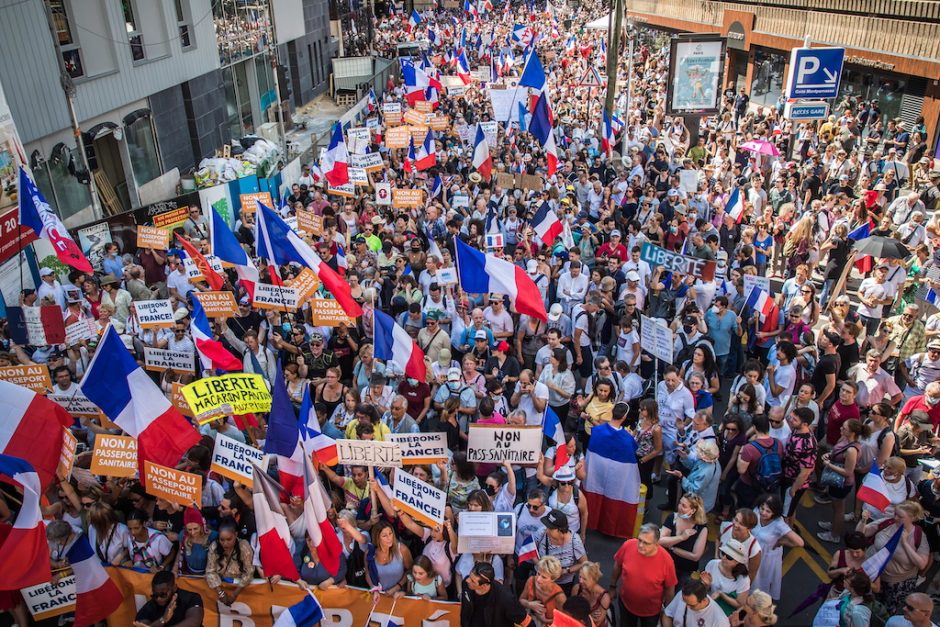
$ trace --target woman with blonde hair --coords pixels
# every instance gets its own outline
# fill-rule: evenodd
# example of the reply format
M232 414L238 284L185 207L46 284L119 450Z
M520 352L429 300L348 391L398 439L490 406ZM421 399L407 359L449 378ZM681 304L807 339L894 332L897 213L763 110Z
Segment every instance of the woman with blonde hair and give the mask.
M549 555L539 559L535 566L535 574L529 577L520 596L520 603L530 613L536 625L540 627L551 625L554 619L554 610L563 606L567 598L561 587L556 582L562 573L562 567L558 558Z
M679 500L676 511L668 516L662 526L659 544L669 552L674 561L679 587L691 577L692 573L698 570L700 561L705 552L708 539L707 513L701 497L692 493L686 493Z
M612 601L609 593L600 582L602 575L600 565L596 562L586 562L580 566L579 581L572 590L572 596L579 596L585 599L590 607L590 615L595 627L607 627L607 613Z
M813 229L815 225L815 220L812 213L806 213L784 237L783 255L786 260L786 278L792 277L795 273L797 266L808 262L814 245ZM780 212L783 213L792 207L792 202L781 206Z
M776 608L770 596L764 592L757 590L750 593L744 607L731 615L730 620L731 627L768 627L776 624L778 619L775 613Z

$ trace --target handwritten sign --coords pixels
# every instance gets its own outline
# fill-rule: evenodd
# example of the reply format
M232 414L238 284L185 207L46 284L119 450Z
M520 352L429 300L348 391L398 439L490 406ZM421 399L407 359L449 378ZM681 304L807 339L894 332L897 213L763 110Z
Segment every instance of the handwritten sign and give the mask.
M401 450L396 442L386 441L352 440L342 439L336 441L338 457L340 463L351 465L387 467L402 467Z
M409 189L397 188L393 190L392 205L399 208L414 208L422 206L423 202L423 190L417 189Z
M683 275L691 275L706 282L714 279L717 262L687 256L672 252L644 241L641 251L641 259L653 266L663 266L667 271L676 272Z
M48 368L44 365L33 364L35 365L23 365L4 367L0 368L0 379L29 389L39 394L46 394L47 391L52 388L52 383Z
M202 507L202 477L197 474L163 466L144 460L145 487L146 492L152 495L180 505Z
M409 433L391 434L386 438L398 444L401 449L401 459L404 464L431 464L448 458L447 454L448 450L446 440L446 434L438 432L430 433Z
M657 358L670 364L673 362L674 340L672 331L664 320L641 315L641 335L640 340L641 348L649 352Z
M136 301L133 303L140 326L145 329L156 328L172 328L175 324L174 314L172 306L169 299L157 300Z
M253 484L253 464L264 467L265 455L262 451L221 434L216 435L210 470L243 484L250 488Z
M145 369L151 371L162 372L166 370L171 369L177 372L185 372L195 374L194 359L194 354L189 352L155 348L149 347L145 347Z
M207 317L211 318L230 317L238 314L238 307L233 294L227 291L207 291L205 292L197 292L192 295L198 299L200 304L206 312Z
M763 290L769 294L772 294L770 277L765 276L761 276L747 274L743 275L744 293L746 295L750 294L751 289L756 286Z
M348 173L350 181L354 187L367 187L370 185L365 168L348 167Z
M542 442L542 432L540 427L532 426L514 426L481 424L472 424L469 428L469 440L467 452L468 461L474 462L499 463L507 461L514 464L531 465L537 464Z
M182 388L182 393L194 415L201 425L221 416L262 412L269 412L271 407L271 396L261 374L238 373L200 379Z
M505 190L512 190L515 186L515 179L513 174L509 173L499 172L494 175L495 177L496 184L501 187Z
M74 464L77 447L77 439L68 428L63 428L63 443L56 472L57 477L61 480L65 481L71 477L72 469Z
M324 326L335 327L344 324L350 326L355 324L355 319L351 318L347 315L338 301L332 299L320 298L314 298L309 301L311 312L311 324L314 326Z
M22 589L21 593L29 611L34 620L38 622L64 614L74 612L77 598L74 574L60 579L57 583L47 583Z
M296 212L297 224L298 229L319 236L322 232L322 216L320 216L311 211L302 210L298 209Z
M515 529L516 525L515 514L511 513L481 512L463 511L459 516L460 533L458 537L458 553L485 553L506 554L513 553L515 548Z
M169 231L161 228L139 225L137 228L137 248L147 248L157 250L166 250L169 246Z
M446 285L456 285L458 281L457 273L455 268L441 268L438 272L438 283Z
M270 192L257 192L255 193L240 194L241 212L244 213L253 213L257 210L259 201L266 206L273 209L274 205Z
M395 504L417 521L433 527L443 524L447 493L432 486L401 470L397 470L394 474L394 481L392 487L392 499Z
M277 286L270 284L256 283L255 286L253 302L254 307L261 309L271 309L285 311L292 310L296 310L298 306L298 297L297 290L292 287L282 286Z
M498 133L498 122L494 121L486 121L480 122L480 126L484 133L488 146L493 147L497 145Z
M95 439L95 446L90 468L92 474L114 477L134 477L137 472L137 443L134 438L127 436L122 436L98 434Z
M65 326L65 342L67 346L73 346L84 340L89 340L93 338L97 335L97 329L93 320L87 318L83 318L73 323Z

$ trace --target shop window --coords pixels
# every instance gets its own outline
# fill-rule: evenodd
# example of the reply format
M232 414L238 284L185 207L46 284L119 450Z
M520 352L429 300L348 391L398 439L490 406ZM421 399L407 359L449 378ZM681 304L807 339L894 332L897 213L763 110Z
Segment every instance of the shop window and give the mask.
M128 40L131 49L132 57L135 62L145 60L145 51L142 36L136 16L133 0L122 0L122 8Z
M784 56L770 51L758 48L755 52L753 75L750 92L750 100L753 105L775 106L783 91L784 77L783 73L787 60Z
M44 168L46 176L36 175L37 184L44 193L50 204L55 202L55 206L61 219L65 220L90 206L92 202L89 187L80 183L73 173L82 168L80 155L76 150L60 143L55 146ZM52 194L46 194L47 188Z
M180 43L182 48L185 50L192 47L192 30L191 17L189 14L189 2L184 7L183 0L174 0L174 5Z
M125 126L125 135L130 159L137 185L144 185L162 174L150 115L139 117L131 123Z
M54 27L66 70L72 79L83 77L85 73L82 61L81 52L69 14L69 8L67 0L46 0L48 6L51 13Z

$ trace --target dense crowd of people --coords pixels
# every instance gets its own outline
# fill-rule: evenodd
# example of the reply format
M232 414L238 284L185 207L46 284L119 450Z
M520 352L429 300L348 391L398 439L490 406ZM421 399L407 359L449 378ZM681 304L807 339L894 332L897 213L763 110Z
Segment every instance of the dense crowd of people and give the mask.
M396 506L365 467L320 466L333 498L330 519L345 551L339 574L328 573L304 527L302 501L282 493L299 576L310 588L361 587L386 595L460 601L462 625L551 625L559 609L587 626L775 625L784 583L783 554L812 534L835 551L829 569L838 625L932 626L933 601L924 581L940 551L940 474L934 473L940 421L940 319L929 288L940 288L939 166L926 154L927 128L882 117L876 101L856 103L817 123L792 124L778 107L755 106L731 83L722 95L719 114L702 118L697 137L665 108L669 46L665 35L637 30L632 76L623 53L618 64L617 144L611 154L602 149L603 90L574 86L589 67L605 68L606 32L583 29L602 10L590 1L575 9L523 5L474 18L462 11L427 12L416 29L399 15L376 20L374 49L393 57L397 43L436 34L425 55L439 75L454 75L446 59L460 40L473 67L490 66L498 83L518 77L525 62L512 25L525 25L545 66L560 160L550 175L546 152L530 133L502 124L490 149L496 173L534 175L543 189L505 188L473 169L469 128L493 119L487 85L468 84L461 95L434 94L450 128L435 134L439 165L418 173L406 165L407 151L383 146L381 106L370 150L382 154L383 168L369 179L427 191L425 205L409 210L377 204L370 187L357 187L353 198L330 194L308 163L281 208L285 218L305 209L322 217L322 234L308 237L326 265L343 272L364 313L353 325L313 326L308 304L289 312L256 309L232 270L226 274L239 313L213 321L213 335L271 386L282 375L296 410L308 390L325 436L380 441L395 433L444 432L450 459L402 470L448 494L444 525L424 526ZM81 417L72 430L82 443L72 478L51 488L43 512L55 571L68 565L61 556L84 533L104 563L153 571L153 600L142 607L136 625L201 625L201 598L176 588L173 575L204 577L221 604L231 605L262 571L251 490L209 470L217 435L262 448L266 433L265 416L217 419L199 428L203 440L187 452L179 467L204 477L201 505L188 508L154 497L136 480L94 476L87 470L96 437L121 431L95 418ZM58 304L68 323L87 318L100 332L111 324L140 361L147 346L196 354L189 323L193 297L209 286L188 279L179 249L122 254L111 244L96 273L43 271L37 290L23 290L23 305ZM644 521L613 556L588 554L586 539L600 521L581 493L593 431L603 425L629 434L646 504ZM556 448L548 442L536 467L474 463L466 457L469 424L541 425L548 407L563 423L569 462L556 469ZM454 273L456 239L515 263L539 287L548 319L518 314L503 293L465 293ZM0 365L45 363L58 393L74 392L96 348L94 339L43 348L9 343ZM458 553L461 512L515 512L516 554ZM406 377L403 364L377 359L373 345L375 310L392 314L426 356L427 381ZM641 254L645 243L716 264L709 280L647 263ZM171 299L177 324L170 330L141 330L132 302L156 298ZM642 324L663 320L675 335L672 363L663 363L641 347ZM551 246L537 239L531 220L544 201L565 227ZM854 252L857 239L891 237L910 254L865 257ZM872 468L878 469L890 504L880 509L855 496ZM205 252L211 251L204 211L194 206L181 231ZM808 498L832 508L816 531L795 524ZM3 592L0 604L21 625L30 624L18 592ZM195 376L169 370L154 376L167 396ZM234 229L248 254L256 252L253 219L245 214ZM263 282L296 278L299 266L270 266L261 261ZM866 574L865 559L888 546L887 567ZM0 518L14 520L18 501L4 488ZM742 143L772 144L779 158L740 149ZM393 83L381 102L404 101L404 86ZM727 208L734 193L742 199L740 217ZM519 559L530 539L538 555ZM718 525L716 542L709 541L709 521Z

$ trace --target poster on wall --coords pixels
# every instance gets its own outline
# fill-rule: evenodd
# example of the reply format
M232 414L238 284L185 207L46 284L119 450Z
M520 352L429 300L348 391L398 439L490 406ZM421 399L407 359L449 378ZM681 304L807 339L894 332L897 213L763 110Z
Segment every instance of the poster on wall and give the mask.
M14 121L1 87L0 89L0 212L10 208L17 206L17 191L18 171L19 165L25 165L25 152L18 135Z
M724 38L717 35L698 35L674 37L671 41L670 69L667 96L667 114L717 114L721 95L721 83L724 53L726 42Z

